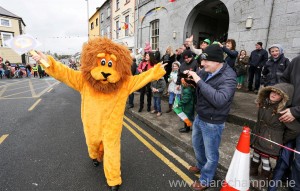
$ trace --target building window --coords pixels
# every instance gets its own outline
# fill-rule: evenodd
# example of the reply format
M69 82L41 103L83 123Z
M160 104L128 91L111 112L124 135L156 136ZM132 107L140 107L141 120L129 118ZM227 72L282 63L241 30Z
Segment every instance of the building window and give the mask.
M101 23L104 21L104 16L102 12L101 15L100 19Z
M120 38L119 37L119 21L116 21L116 39Z
M111 13L111 10L109 6L107 9L107 18L109 18Z
M124 26L125 32L125 36L129 36L129 15L125 16L125 21Z
M2 45L3 47L7 47L7 44L6 46L5 41L13 38L13 37L12 33L9 33L1 32Z
M119 10L119 0L116 0L116 10Z
M7 27L11 27L11 23L10 20L6 19L1 19L0 25L3 26Z
M107 26L106 31L107 29L107 37L110 38L111 38L110 35L110 26Z
M90 27L92 31L94 28L94 23L92 22Z
M96 26L98 26L98 18L96 18Z
M159 20L155 20L150 23L151 29L151 41L152 49L154 50L159 47Z

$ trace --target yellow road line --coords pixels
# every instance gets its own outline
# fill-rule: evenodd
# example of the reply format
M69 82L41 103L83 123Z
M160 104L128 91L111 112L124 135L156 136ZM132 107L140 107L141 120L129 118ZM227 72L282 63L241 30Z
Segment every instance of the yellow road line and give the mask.
M53 88L50 88L47 92L49 93Z
M177 155L172 151L159 142L159 141L152 136L140 127L130 119L128 117L124 116L125 119L139 131L152 141L154 143L167 153L171 156L177 161L181 164L187 169L190 169L188 168L192 166L191 165L187 163L187 162ZM199 176L197 173L195 176L199 177Z
M42 99L38 99L28 110L28 111L32 111L37 105L41 100Z
M2 142L10 135L8 134L4 134L4 135L0 137L0 144L2 144Z
M29 82L29 86L32 96L32 97L36 97L36 93L33 87L32 81L30 79Z
M162 154L156 149L140 135L126 123L124 121L123 124L136 138L140 141L150 150L161 160L168 166L177 174L188 184L191 185L194 181L190 178L183 172L173 163L169 160Z

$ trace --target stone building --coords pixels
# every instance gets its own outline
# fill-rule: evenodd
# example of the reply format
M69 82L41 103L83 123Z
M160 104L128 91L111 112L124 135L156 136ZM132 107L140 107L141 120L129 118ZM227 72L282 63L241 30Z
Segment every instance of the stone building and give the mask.
M136 17L139 20L136 25L135 40L135 47L144 47L145 42L150 42L153 50L158 46L163 52L169 44L174 48L178 47L184 42L185 38L193 34L194 36L194 44L198 45L201 40L208 38L212 41L224 41L228 38L232 38L236 40L237 44L237 50L245 49L249 54L255 47L255 43L259 41L263 42L264 49L275 43L279 43L283 45L286 57L292 58L300 53L300 0L176 0L172 2L165 0L140 0L136 2Z
M100 8L100 36L108 36L106 37L111 38L111 1L113 0L106 0L102 5Z

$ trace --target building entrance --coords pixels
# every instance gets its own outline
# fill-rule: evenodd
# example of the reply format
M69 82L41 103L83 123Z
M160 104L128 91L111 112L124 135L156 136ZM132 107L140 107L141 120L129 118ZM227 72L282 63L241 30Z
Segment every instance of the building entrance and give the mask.
M194 8L189 15L186 21L184 31L184 39L191 36L189 35L194 35L194 45L197 45L198 49L200 42L207 38L212 42L215 41L223 42L227 40L229 23L229 16L228 11L225 5L222 1L218 0L204 0L194 7Z

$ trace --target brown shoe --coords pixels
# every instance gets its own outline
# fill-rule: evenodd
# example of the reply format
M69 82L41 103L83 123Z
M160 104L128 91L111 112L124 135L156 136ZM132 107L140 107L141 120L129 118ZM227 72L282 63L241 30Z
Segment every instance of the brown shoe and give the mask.
M200 169L199 168L195 166L191 166L189 169L189 172L191 172L195 174L199 174L200 173Z
M191 185L191 189L195 191L202 191L208 188L209 187L207 187L203 185L197 180L198 181L196 181Z

